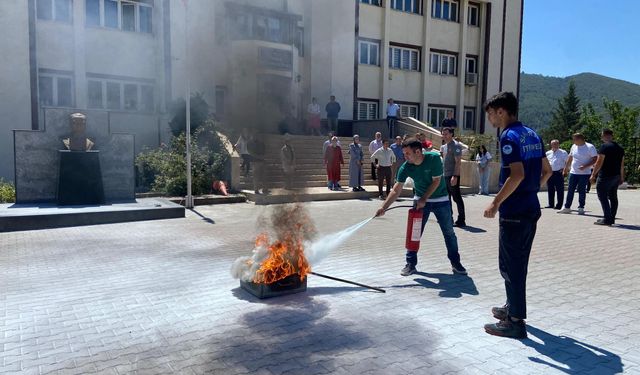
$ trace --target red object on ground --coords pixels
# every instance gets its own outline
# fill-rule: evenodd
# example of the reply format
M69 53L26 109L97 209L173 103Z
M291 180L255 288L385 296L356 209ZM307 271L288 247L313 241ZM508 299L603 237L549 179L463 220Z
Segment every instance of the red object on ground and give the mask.
M213 190L218 192L225 196L228 196L228 192L225 184L223 181L219 181L217 180L213 182L212 186Z
M407 250L416 252L419 250L421 234L423 213L422 210L412 208L409 210L407 226L406 239L405 246Z

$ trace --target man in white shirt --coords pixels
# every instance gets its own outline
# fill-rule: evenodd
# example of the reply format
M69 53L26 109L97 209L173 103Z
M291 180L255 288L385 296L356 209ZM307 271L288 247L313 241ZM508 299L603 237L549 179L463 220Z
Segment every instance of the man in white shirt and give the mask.
M399 105L395 103L393 99L389 97L386 111L388 128L389 132L389 139L393 139L399 111L400 109Z
M586 198L586 187L591 173L592 167L595 163L597 159L597 151L593 145L585 141L584 135L577 133L573 135L573 142L563 174L565 176L569 173L569 181L565 206L559 213L567 214L571 213L571 206L576 188L578 192L579 198L578 214L583 215Z
M555 139L550 142L551 150L546 152L546 156L551 166L553 174L552 175L547 182L548 196L548 204L545 208L554 208L559 211L562 207L564 199L564 179L563 172L568 160L568 153L565 151L559 148L559 141ZM557 204L554 205L554 198L557 194Z
M385 195L383 195L383 180L386 180L386 194L388 196L390 192L392 183L392 166L396 159L395 154L389 146L389 140L383 140L383 146L375 151L371 156L372 163L375 163L377 167L379 196L380 199L385 199Z
M382 137L381 133L376 131L375 135L375 139L370 142L369 146L369 150L370 154L372 154L376 151L383 146ZM376 171L376 160L372 158L371 167L371 172L372 178L375 182L377 180Z

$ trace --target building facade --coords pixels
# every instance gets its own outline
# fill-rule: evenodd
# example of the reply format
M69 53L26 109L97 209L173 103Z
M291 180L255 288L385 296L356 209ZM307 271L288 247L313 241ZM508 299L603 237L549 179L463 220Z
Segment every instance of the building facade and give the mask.
M13 129L43 130L45 108L55 107L108 112L109 131L135 134L136 153L146 146L155 147L168 138L169 111L174 100L185 97L188 81L191 93L201 92L218 118L236 128L249 127L277 133L286 119L303 120L311 97L316 97L322 108L333 94L341 105L340 120L384 119L388 97L400 104L402 116L410 116L437 126L451 109L463 132L485 133L488 129L481 106L486 97L501 90L518 91L523 0L167 0L0 0L0 62L0 177L13 181Z

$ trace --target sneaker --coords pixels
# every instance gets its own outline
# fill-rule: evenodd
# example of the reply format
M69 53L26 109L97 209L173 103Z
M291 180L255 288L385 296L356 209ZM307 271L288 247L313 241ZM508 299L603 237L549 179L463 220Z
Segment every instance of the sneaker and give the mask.
M524 321L520 320L516 322L512 321L510 317L506 317L506 319L501 320L496 323L487 324L483 327L487 333L492 335L510 338L523 339L527 337L526 326Z
M611 223L606 222L604 219L599 219L595 222L594 223L595 225L610 226L613 224Z
M505 320L508 315L508 311L506 305L505 305L501 307L492 307L491 311L494 317L495 318L499 320Z
M557 210L561 210L562 208L561 204L560 206L555 206L554 209Z
M580 215L584 215L585 213L585 212L584 208L579 207L578 210L578 214Z
M452 264L452 270L455 274L466 275L467 275L467 271L462 265L459 261L457 264Z
M352 190L352 192L359 192L360 190L356 187L355 186Z
M571 209L569 208L564 208L559 211L558 212L558 213L563 214L569 214L571 213Z
M335 188L340 189L342 188L340 184L338 183L336 183L335 186Z
M406 266L402 269L401 274L403 276L408 276L417 272L416 267L410 264L406 264Z
M464 221L459 220L454 223L454 227L458 227L461 228L466 227L466 225L465 221Z

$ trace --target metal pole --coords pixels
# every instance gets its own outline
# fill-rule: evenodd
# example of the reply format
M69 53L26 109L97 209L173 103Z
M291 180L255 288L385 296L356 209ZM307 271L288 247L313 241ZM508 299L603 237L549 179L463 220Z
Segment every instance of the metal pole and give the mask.
M374 287L359 283L338 278L322 274L319 274L315 272L310 272L310 274L332 280L350 284L374 290L379 292L386 293L386 291L385 290L380 288Z
M191 139L191 127L190 104L190 89L189 54L189 38L188 29L189 25L188 18L188 0L184 0L185 10L185 58L186 98L185 97L186 104L186 162L187 184L187 195L185 201L185 208L193 208L192 185L191 158L191 149L190 145Z

